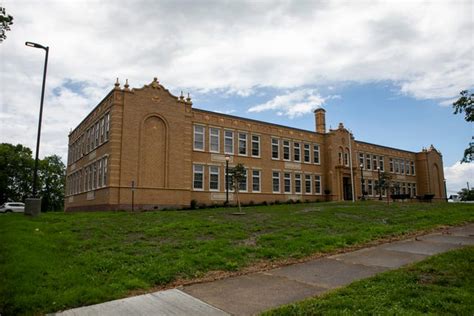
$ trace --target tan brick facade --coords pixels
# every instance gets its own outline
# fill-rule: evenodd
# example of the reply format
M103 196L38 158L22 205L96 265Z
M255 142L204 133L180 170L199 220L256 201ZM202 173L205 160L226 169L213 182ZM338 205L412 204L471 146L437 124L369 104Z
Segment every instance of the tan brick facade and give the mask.
M247 180L240 195L241 202L254 203L295 200L352 200L352 185L357 199L361 196L361 162L366 191L374 200L378 196L374 189L378 176L378 167L390 174L398 192L414 195L434 194L437 200L445 200L443 165L441 154L432 147L417 153L357 141L341 123L338 129L326 131L324 109L315 110L316 132L307 131L193 108L190 98L173 96L156 80L140 89L129 89L127 83L122 90L117 82L114 88L69 136L69 148L65 205L66 211L128 209L137 209L156 209L189 206L192 200L202 204L223 204L226 199L225 172L227 155L230 167L242 162L247 170ZM235 201L231 191L228 200Z

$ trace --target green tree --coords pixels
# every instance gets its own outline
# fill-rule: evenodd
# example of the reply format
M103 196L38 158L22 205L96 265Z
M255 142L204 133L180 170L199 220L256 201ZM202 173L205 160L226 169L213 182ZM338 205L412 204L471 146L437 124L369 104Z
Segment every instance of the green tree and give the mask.
M460 92L461 97L457 101L453 103L454 114L458 114L465 113L465 120L468 122L474 122L474 94L469 92L468 90L464 90ZM474 142L471 142L468 148L465 149L463 159L462 157L461 163L474 161ZM472 138L474 139L474 135Z
M31 149L20 144L14 145L3 142L0 146L0 204L9 201L25 201L26 198L31 196L32 190L32 182L34 165L34 161ZM42 199L42 211L62 210L64 201L65 171L65 166L60 157L56 155L45 157L45 158L39 161L38 176L38 192Z
M459 197L461 201L474 201L474 188L471 188L469 191L467 188L463 188L464 189L460 189L462 190L458 192Z
M474 93L469 93L469 91L468 90L464 90L460 92L461 97L455 102L453 103L454 113L455 114L460 114L464 112L465 114L465 120L468 122L474 122Z
M240 190L242 185L245 184L246 178L246 172L245 168L243 164L239 163L235 167L231 168L229 172L231 183L231 189L233 189L236 195L238 206L239 208L239 212L241 212L241 205L239 195Z
M0 8L0 43L7 38L6 33L6 31L10 31L10 25L14 24L13 23L13 16L7 14L5 8L1 7Z
M390 195L390 191L395 189L394 188L394 184L392 183L392 179L391 175L387 172L381 172L380 177L380 181L377 180L374 187L377 194L380 195L380 193L384 194L385 193L387 197L387 203L389 203Z
M3 203L7 201L24 201L24 199L30 195L31 191L32 176L34 164L34 161L32 157L32 151L28 148L20 144L14 145L6 143L2 143L0 146L0 203Z
M41 186L39 189L40 196L42 197L42 211L57 211L63 209L64 201L65 177L65 170L66 168L60 157L56 155L52 155L44 158L40 161L39 176L39 182Z

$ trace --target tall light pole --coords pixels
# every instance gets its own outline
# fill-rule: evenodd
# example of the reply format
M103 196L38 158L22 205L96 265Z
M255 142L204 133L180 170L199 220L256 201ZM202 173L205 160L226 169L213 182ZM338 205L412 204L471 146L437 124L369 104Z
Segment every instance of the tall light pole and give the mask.
M36 150L34 170L33 179L33 197L36 197L37 193L37 183L38 163L39 151L41 131L42 118L43 108L44 97L45 85L47 69L48 58L49 48L36 43L30 42L25 42L25 45L30 47L44 49L46 52L45 56L45 60L43 76L42 90L41 97L39 117L37 137Z
M364 168L363 162L361 165L360 163L361 177L361 182L362 198L360 199L365 200L364 183L363 166Z
M226 162L226 177L225 175L226 183L226 206L230 205L229 204L229 180L229 160L230 158L227 154L225 158Z

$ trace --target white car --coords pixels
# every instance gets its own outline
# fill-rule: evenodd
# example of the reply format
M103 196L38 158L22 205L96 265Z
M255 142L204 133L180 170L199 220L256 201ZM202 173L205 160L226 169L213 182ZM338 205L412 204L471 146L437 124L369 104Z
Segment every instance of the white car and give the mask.
M24 212L25 204L20 202L6 202L8 203L4 203L1 207L0 205L0 213L17 212Z

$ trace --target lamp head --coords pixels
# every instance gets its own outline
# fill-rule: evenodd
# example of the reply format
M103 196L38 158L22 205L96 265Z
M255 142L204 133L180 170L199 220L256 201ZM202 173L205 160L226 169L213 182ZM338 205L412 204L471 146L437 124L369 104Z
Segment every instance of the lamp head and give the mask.
M31 47L36 48L40 48L46 50L49 48L42 45L32 42L25 42L25 45Z

